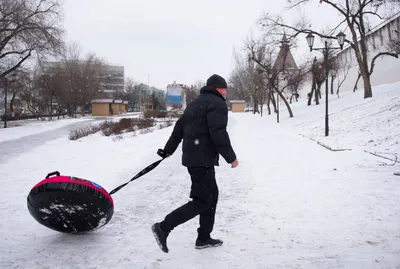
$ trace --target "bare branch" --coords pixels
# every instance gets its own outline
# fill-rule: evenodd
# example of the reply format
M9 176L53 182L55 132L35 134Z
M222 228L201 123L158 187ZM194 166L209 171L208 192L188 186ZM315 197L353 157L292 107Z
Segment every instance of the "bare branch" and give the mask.
M346 17L348 14L348 10L341 8L338 4L331 2L333 1L325 0L320 0L320 3L323 2L330 5L331 6L338 11L343 15Z
M379 19L383 20L383 19L378 13L370 11L364 12L365 16L367 14L371 14L378 17Z
M41 57L57 53L63 45L62 34L60 8L59 0L3 0L0 6L0 13L3 15L0 19L0 77L5 75L18 68L34 54Z
M311 0L298 0L296 1L288 0L289 5L290 4L286 9L287 10L289 10L297 7L310 1ZM293 4L291 3L294 2Z
M336 37L334 36L323 34L317 31L310 28L297 28L297 27L285 24L279 21L279 19L274 19L267 14L263 18L260 23L264 28L278 27L286 29L291 30L292 34L288 34L288 38L290 41L294 39L300 34L306 34L311 33L325 39L335 39L336 41ZM350 43L350 41L346 39L345 41L349 43Z
M398 53L386 52L381 52L379 53L373 57L372 62L371 60L371 65L369 73L372 74L374 70L375 64L375 62L379 57L387 55L385 56L391 56L397 58L399 58L399 54Z

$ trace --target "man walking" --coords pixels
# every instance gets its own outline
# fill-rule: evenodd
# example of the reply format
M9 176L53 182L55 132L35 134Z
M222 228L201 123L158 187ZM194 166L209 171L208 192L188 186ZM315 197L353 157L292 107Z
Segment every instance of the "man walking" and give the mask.
M182 165L187 167L192 182L191 186L190 197L192 200L168 214L163 221L152 225L152 230L156 240L162 251L168 253L167 238L172 230L179 225L199 215L200 223L198 230L198 235L195 245L197 249L222 245L223 241L218 239L211 238L211 233L213 229L215 217L216 207L218 200L218 188L215 177L215 171L214 166L219 166L219 154L234 168L239 164L231 144L229 136L226 130L228 119L228 110L225 102L225 98L227 94L227 83L221 76L214 74L207 81L206 86L200 90L200 94L188 105L183 114L177 122L170 137L163 150L166 157L172 155L176 150L183 139L182 149L183 153L182 158Z

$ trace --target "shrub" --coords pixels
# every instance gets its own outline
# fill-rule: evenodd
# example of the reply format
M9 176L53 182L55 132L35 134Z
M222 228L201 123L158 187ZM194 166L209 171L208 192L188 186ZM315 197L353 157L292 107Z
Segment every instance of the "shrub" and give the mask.
M105 124L103 125L107 128L102 129L102 131L103 135L108 136L113 135L117 135L121 134L125 132L131 132L140 129L149 128L154 126L154 121L153 119L149 119L127 118L123 118L118 122L111 122L111 124Z
M175 118L180 118L182 114L181 113L180 111L172 111L168 112L168 117Z
M153 127L155 123L153 119L123 118L116 122L109 120L103 122L96 126L92 125L87 126L70 131L69 136L69 140L75 140L95 133L101 131L104 136L119 135L126 132L134 132L138 130L147 129Z
M147 129L142 129L140 130L140 134L145 134L150 133L154 131L154 129L150 128L145 128Z
M117 135L115 136L111 139L115 142L123 139L124 138L123 135Z
M69 140L76 140L80 138L85 137L91 134L93 134L99 131L100 131L100 126L99 126L90 125L75 129L69 131Z
M168 112L166 111L150 110L149 111L145 111L143 114L144 118L164 118L168 116Z

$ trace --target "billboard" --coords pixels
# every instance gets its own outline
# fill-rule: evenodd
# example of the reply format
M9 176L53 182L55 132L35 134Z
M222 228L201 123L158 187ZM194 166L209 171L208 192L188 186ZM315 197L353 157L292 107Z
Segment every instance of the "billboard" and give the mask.
M167 103L171 105L182 105L182 88L180 87L173 87L167 89Z

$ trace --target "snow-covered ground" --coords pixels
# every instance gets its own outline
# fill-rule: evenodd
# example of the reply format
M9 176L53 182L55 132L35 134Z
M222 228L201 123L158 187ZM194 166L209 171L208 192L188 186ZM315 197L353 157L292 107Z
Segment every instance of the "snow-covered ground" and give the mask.
M281 124L292 129L295 127L296 131L312 139L316 139L321 142L334 148L349 148L357 150L364 150L378 152L395 153L400 154L400 82L396 83L376 86L373 87L373 98L363 99L363 88L354 93L352 92L342 93L338 99L336 95L329 95L329 125L330 133L329 137L325 137L325 95L320 101L320 105L316 106L313 104L311 109L305 106L307 100L303 98L300 102L293 105L294 115L296 119L288 119L288 114L285 107L281 106ZM268 120L275 121L275 115Z
M76 119L72 118L64 119L57 120L56 118L52 121L29 121L29 123L24 124L20 126L14 126L6 128L0 128L0 143L6 141L13 140L25 137L32 135L41 133L61 128L70 124L90 120L92 119L88 117L83 117L85 118L80 118ZM0 124L4 124L1 121Z
M218 248L199 250L194 249L198 217L175 229L168 239L169 253L165 254L158 248L150 229L151 224L162 219L167 213L189 200L190 182L186 169L181 166L181 149L151 172L131 183L114 195L115 211L113 218L105 227L85 235L67 235L58 233L38 224L29 214L26 204L26 197L32 186L56 169L62 174L78 176L97 182L109 191L128 180L143 168L159 158L156 154L157 149L163 147L173 127L135 136L125 134L123 139L117 140L97 134L71 142L66 136L49 142L27 153L13 158L0 166L1 189L0 202L0 268L166 268L170 269L189 268L306 268L400 268L400 178L392 173L400 170L399 164L370 154L365 151L399 154L399 128L400 84L384 86L374 92L374 99L363 100L361 92L348 94L331 100L331 137L324 138L324 106L306 107L305 100L292 106L296 117L289 119L283 110L280 124L275 123L275 116L260 117L249 113L229 115L229 132L240 163L239 168L233 169L222 160L217 172L220 195L213 237L224 239L224 245ZM333 148L347 148L351 151L331 151L319 145L317 141Z
M139 113L132 112L117 116L101 117L94 117L90 116L77 118L78 119L71 118L67 118L58 120L55 116L52 121L40 121L34 120L20 121L21 123L18 121L9 122L10 127L6 128L0 128L0 143L3 142L17 139L58 129L76 123L88 121L99 120L106 120L119 121L121 117L128 118L135 118L139 117ZM3 126L3 122L0 122L1 126ZM16 126L12 125L19 124Z

